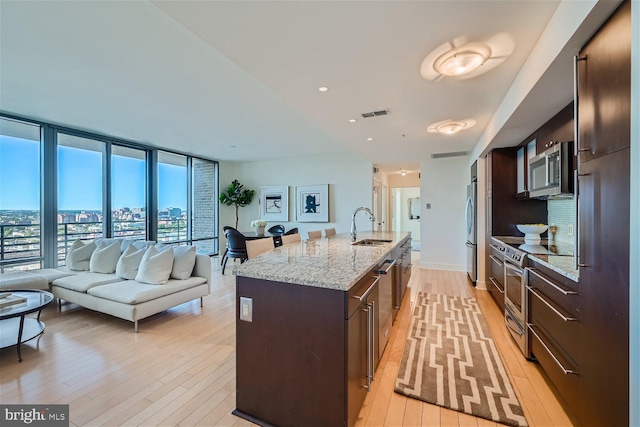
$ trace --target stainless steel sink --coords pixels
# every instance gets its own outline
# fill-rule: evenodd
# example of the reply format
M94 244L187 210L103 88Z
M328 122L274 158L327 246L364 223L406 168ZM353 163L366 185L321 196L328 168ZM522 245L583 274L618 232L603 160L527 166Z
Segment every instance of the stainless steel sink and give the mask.
M352 245L369 246L381 246L385 244L386 243L391 243L392 241L393 240L381 239L362 239L362 240L355 242L352 243Z

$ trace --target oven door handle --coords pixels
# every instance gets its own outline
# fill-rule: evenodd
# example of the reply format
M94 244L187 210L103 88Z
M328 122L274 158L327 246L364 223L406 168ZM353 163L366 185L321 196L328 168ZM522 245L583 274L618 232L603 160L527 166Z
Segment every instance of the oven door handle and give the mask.
M518 273L519 276L523 276L524 272L524 270L519 268L508 262L507 263L506 258L504 264L505 269L510 269Z

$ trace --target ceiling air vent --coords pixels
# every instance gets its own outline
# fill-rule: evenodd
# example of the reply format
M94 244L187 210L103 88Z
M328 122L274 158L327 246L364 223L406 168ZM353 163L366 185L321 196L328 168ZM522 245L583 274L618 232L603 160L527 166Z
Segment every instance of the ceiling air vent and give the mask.
M457 152L439 153L433 154L432 153L431 158L436 159L440 158L457 157L464 156L468 155L468 151L460 151L462 152Z
M371 117L382 116L388 115L388 110L381 110L379 111L375 111L361 114L363 118L367 118Z

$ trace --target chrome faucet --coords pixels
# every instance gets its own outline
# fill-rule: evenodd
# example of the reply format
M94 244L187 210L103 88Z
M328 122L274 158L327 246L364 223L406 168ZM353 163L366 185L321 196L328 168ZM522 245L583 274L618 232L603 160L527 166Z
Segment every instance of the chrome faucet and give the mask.
M369 213L370 217L371 218L369 218L372 223L372 231L373 229L373 224L375 221L375 217L373 213L369 208L365 207L358 207L354 212L352 218L351 231L350 231L352 243L353 241L354 243L357 239L357 233L355 221L356 214L360 211L364 210L365 211Z

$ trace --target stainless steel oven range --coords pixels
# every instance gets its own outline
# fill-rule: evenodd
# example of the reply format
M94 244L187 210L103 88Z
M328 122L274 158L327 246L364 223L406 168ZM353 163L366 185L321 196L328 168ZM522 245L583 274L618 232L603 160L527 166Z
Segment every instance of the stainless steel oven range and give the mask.
M519 250L512 246L504 245L504 284L505 306L505 321L507 328L525 356L529 355L526 322L527 311L525 277L524 270L526 266L527 256L526 252Z

